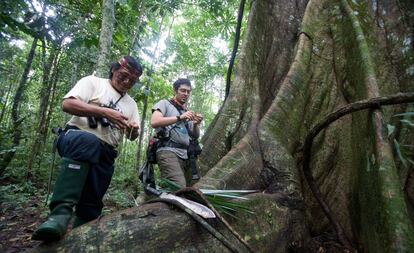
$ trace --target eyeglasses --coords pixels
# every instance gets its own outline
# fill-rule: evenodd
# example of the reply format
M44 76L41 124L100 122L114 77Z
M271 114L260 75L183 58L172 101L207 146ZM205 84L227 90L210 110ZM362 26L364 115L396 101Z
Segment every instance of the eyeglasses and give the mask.
M127 81L130 85L134 84L138 81L138 77L135 75L133 75L126 71L122 70L118 70L116 76L116 77L119 81L123 82Z
M183 93L190 94L192 92L190 91L192 90L188 89L181 88L177 90L181 93Z

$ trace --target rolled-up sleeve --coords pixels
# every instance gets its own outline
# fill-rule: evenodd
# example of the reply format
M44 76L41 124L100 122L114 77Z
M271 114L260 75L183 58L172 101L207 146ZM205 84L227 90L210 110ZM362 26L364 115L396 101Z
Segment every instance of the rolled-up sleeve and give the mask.
M167 108L166 104L166 100L161 100L152 107L152 112L157 111L157 110L161 112L164 117L166 114Z
M79 80L75 85L63 98L64 99L71 98L75 98L85 102L89 102L91 99L93 95L94 89L94 84L91 79L89 75Z

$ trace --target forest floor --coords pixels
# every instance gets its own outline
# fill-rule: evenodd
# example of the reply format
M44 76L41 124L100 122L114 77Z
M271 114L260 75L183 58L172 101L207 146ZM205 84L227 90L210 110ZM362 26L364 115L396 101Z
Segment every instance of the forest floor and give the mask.
M18 201L13 202L9 201L0 203L0 252L9 253L22 252L35 247L41 243L39 242L31 240L31 234L44 219L45 213L47 209L44 207L44 199L42 200L36 196L32 196L24 199L26 200L23 204Z
M11 253L24 252L36 247L42 243L40 241L31 241L31 236L34 231L41 223L45 221L48 214L49 213L48 208L45 204L45 193L36 189L27 189L27 186L20 186L0 180L0 253ZM110 213L118 209L120 209L113 205L114 202L106 201L105 213Z
M43 199L36 196L30 196L24 203L16 202L0 202L0 252L5 253L14 253L26 251L36 247L42 243L40 241L31 241L31 236L34 231L42 222L46 220L48 209L44 205L44 197ZM106 207L115 211L116 207Z

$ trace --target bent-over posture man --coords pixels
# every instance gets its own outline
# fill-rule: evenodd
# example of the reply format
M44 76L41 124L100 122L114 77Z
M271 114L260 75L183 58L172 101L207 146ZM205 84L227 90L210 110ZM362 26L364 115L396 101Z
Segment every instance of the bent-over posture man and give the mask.
M126 92L137 82L142 73L142 66L131 56L126 56L111 65L108 79L89 76L83 78L63 97L62 110L73 115L57 139L57 149L62 158L60 166L60 173L55 184L50 205L51 213L47 220L32 234L32 239L46 241L60 240L66 232L74 207L76 207L76 216L73 227L79 226L98 217L101 213L103 206L102 199L109 186L114 170L114 162L117 155L116 147L124 135L131 140L138 138L139 118L137 104Z
M191 83L188 79L181 78L173 83L174 97L168 100L162 100L155 104L152 109L151 126L156 129L157 136L161 137L162 142L156 153L157 163L160 168L162 178L165 178L178 184L183 187L191 185L191 168L188 163L188 159L187 150L189 146L191 138L198 139L200 132L199 125L203 119L201 115L187 109L186 104L190 96L192 88Z

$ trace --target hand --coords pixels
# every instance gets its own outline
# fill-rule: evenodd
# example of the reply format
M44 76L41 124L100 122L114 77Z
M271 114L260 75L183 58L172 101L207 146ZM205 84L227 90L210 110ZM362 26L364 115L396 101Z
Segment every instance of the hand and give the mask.
M196 125L200 124L203 119L203 118L202 114L198 113L196 113L195 116L195 120L193 120L193 124Z
M139 135L139 125L138 123L133 121L134 122L128 122L127 125L127 129L126 134L127 138L132 139L130 140L135 140Z
M127 124L128 117L127 117L120 112L112 109L110 108L102 108L106 111L104 111L104 116L119 129L126 129L128 126L128 122Z
M192 120L193 122L196 118L196 114L194 112L190 111L186 111L186 112L181 115L180 114L180 119L183 120L187 121Z
M130 133L134 131L134 132L138 132L139 128L139 124L137 122L133 121L134 122L128 122L127 125L127 131Z

